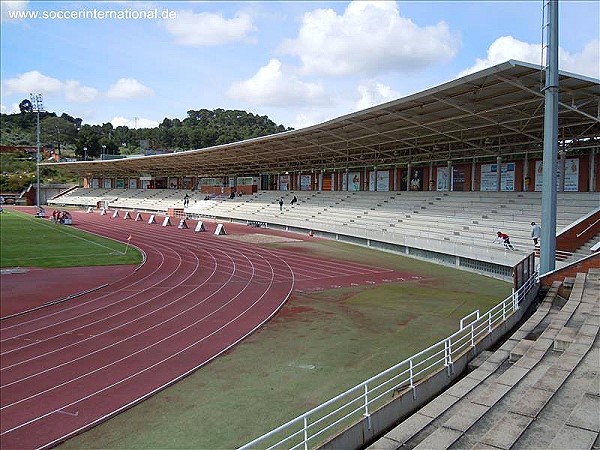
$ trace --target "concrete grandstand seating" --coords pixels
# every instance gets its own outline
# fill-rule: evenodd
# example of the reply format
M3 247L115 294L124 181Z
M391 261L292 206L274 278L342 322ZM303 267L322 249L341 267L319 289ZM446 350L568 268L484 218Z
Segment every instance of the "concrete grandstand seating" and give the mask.
M495 192L361 192L317 191L264 191L231 199L223 197L205 201L205 193L170 189L146 190L108 189L79 189L53 201L57 203L87 206L94 206L98 200L108 200L110 207L165 213L169 208L182 208L185 193L191 197L185 212L189 217L211 217L241 221L263 222L285 227L330 232L383 241L473 258L482 258L492 261L517 258L534 250L530 235L530 221L541 223L541 193ZM598 206L600 199L600 193L564 193L558 193L557 210L557 230L561 229ZM513 256L506 255L502 245L492 243L498 230L508 233L517 250ZM299 201L291 206L290 201L295 194ZM278 200L284 198L284 204L281 211Z
M428 240L449 242L502 251L503 247L490 245L498 229L509 234L513 243L523 252L530 252L533 248L530 236L530 220L541 221L541 195L537 193L496 193L384 192L293 192L264 191L240 202L224 201L211 210L212 215L240 220L247 219L266 221L292 227L312 227L325 230L337 225L336 230L345 229L350 234L368 230L385 233L390 237L407 235ZM598 201L598 194L576 193L561 193L558 208L558 227L562 228L595 207ZM289 205L289 200L295 193L300 201L295 205ZM284 196L283 212L279 210L278 200ZM436 247L438 242L433 242L431 246Z
M48 201L50 205L86 206L96 206L96 203L103 200L114 199L118 194L111 195L112 189L96 188L84 189L80 188Z
M566 302L559 295L560 283L553 284L537 311L495 352L482 364L445 392L433 400L369 447L371 450L409 448L439 449L444 448L571 448L590 449L598 445L598 434L600 430L600 385L598 372L600 351L598 335L600 327L600 269L591 269L588 274L578 273Z

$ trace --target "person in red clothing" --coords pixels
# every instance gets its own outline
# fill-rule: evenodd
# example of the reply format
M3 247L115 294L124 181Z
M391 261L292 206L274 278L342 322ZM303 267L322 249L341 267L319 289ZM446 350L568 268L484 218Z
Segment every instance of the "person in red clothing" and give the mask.
M495 238L494 243L498 243L502 242L506 251L508 249L515 250L513 246L510 242L510 240L509 235L505 234L498 230L496 240Z

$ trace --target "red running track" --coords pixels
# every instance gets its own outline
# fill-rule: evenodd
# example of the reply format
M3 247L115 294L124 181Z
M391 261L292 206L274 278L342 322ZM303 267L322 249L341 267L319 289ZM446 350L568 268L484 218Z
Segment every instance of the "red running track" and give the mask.
M284 260L258 248L221 241L209 234L154 226L151 231L143 222L111 220L101 215L78 215L79 227L124 241L130 233L134 235L133 243L147 253L146 263L135 273L99 291L80 297L74 302L68 302L1 322L0 446L4 449L48 447L136 403L193 371L230 347L257 328L279 309L291 293L294 283L293 273Z
M131 234L133 243L146 253L146 261L138 270L108 286L70 301L2 320L0 324L0 448L5 449L50 447L128 408L189 374L233 346L272 317L289 297L297 281L306 286L319 282L356 280L358 276L389 276L391 271L348 263L335 263L285 251L275 251L212 235L213 224L207 233L196 233L191 229L180 229L92 214L78 213L75 222L79 228L123 241Z

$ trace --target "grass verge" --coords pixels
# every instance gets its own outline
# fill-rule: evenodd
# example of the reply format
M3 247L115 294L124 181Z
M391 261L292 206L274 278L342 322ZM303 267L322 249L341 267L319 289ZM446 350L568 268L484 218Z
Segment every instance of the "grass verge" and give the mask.
M510 294L510 285L501 281L392 254L336 242L315 241L275 245L315 254L360 262L410 272L424 278L414 281L295 294L271 322L230 351L175 385L105 423L60 445L62 449L97 448L142 449L190 448L199 449L233 449L287 421L457 331L460 318L478 308L484 312Z
M13 210L5 210L0 216L0 267L4 268L13 267L36 267L45 268L137 264L142 262L142 255L137 249L130 247L126 250L126 244L81 231L69 226L59 225L46 220Z

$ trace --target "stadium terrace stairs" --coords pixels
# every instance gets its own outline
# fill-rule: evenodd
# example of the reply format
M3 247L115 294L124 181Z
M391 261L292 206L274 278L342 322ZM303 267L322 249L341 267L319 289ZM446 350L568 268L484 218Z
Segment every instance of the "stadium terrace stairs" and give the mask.
M422 449L473 448L506 449L517 448L588 449L597 448L600 428L600 392L599 371L600 343L598 336L600 325L600 269L591 269L586 273L578 273L576 277L554 282L535 312L504 344L457 383L416 412L369 446L369 450L398 449ZM566 300L560 295L570 291Z

